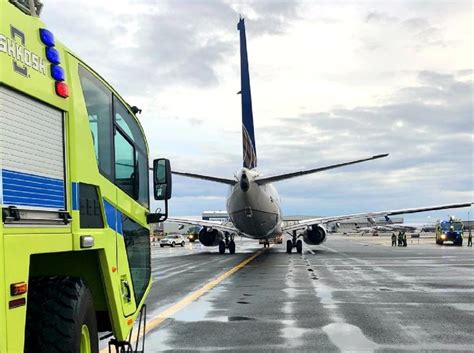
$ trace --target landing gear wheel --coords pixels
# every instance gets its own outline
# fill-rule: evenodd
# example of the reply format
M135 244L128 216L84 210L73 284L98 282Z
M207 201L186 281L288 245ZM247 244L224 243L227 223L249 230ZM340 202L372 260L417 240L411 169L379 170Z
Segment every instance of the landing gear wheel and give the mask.
M77 353L99 353L97 327L94 305L90 291L81 278L63 277L49 277L47 278L39 278L30 280L27 312L25 346L25 353L50 353L54 352Z
M221 240L219 243L219 252L220 254L224 254L225 252L225 247L226 249L225 242Z
M289 254L291 254L293 246L292 242L291 240L287 240L287 247L286 247L288 255Z
M297 253L301 254L302 252L302 242L299 238L299 240L297 240L296 245Z
M229 243L228 248L229 248L229 252L230 254L234 254L235 252L236 246L234 241L232 239Z

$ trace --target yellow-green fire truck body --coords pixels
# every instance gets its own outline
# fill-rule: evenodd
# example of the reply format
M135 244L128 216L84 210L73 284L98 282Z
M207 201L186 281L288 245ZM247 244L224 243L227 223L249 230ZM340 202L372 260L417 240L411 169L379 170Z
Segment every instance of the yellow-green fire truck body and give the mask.
M99 331L111 331L118 341L126 341L151 287L149 228L147 220L149 213L149 181L148 148L144 133L130 106L96 72L60 43L37 16L38 1L17 1L0 0L0 205L3 213L0 228L0 353L43 352L57 352L52 348L48 350L44 331L52 314L48 309L69 295L69 287L78 297L87 291L92 300ZM70 347L71 352L95 352L96 339L93 325L79 324L79 333L72 327L69 332L76 347ZM62 324L59 320L50 330L63 330ZM82 308L69 303L73 314ZM47 302L44 297L60 295ZM27 8L36 3L36 8Z

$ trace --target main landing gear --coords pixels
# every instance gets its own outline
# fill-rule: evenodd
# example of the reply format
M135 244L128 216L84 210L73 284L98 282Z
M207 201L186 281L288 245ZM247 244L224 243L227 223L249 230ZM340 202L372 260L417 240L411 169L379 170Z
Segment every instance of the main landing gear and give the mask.
M229 249L229 253L234 255L236 247L233 235L225 234L225 240L221 240L219 243L219 252L220 254L224 254L227 247Z
M270 243L269 240L266 240L263 242L264 248L270 247Z
M301 239L297 239L298 237L296 231L293 231L292 234L292 239L287 240L287 253L289 254L291 253L293 248L296 248L297 252L297 253L301 254L302 252L302 241Z

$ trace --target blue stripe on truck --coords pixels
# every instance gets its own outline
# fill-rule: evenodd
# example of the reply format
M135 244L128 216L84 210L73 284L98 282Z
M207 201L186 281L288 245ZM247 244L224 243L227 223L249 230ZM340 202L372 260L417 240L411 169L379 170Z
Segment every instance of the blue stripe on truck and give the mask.
M59 179L3 169L1 175L3 194L3 204L7 205L30 206L65 209L65 202L64 181Z
M104 204L104 206L107 222L110 228L114 229L119 234L123 235L122 222L122 213L118 210L110 203L104 198L103 200Z

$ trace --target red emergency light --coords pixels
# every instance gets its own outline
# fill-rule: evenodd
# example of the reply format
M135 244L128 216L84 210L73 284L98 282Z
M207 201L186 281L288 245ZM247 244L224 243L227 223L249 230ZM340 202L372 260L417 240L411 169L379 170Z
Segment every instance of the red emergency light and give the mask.
M69 88L67 84L66 83L57 81L55 84L56 94L63 98L67 98L69 95Z

